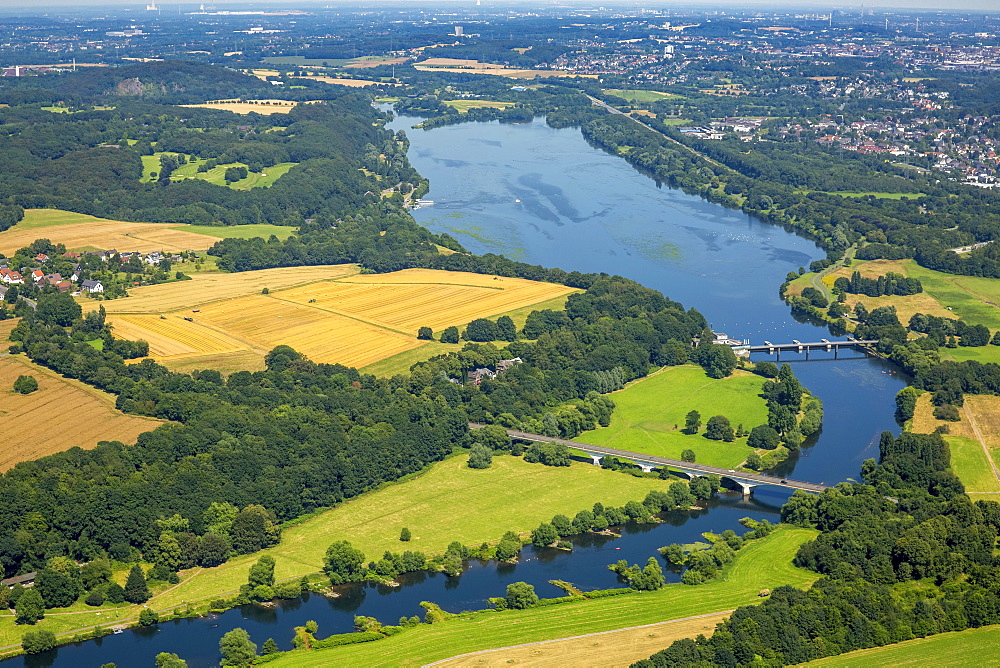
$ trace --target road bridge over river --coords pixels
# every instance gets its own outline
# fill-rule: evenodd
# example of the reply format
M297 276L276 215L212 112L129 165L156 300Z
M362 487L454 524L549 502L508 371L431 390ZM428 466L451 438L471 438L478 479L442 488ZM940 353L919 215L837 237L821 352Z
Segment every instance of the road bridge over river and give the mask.
M866 352L877 344L878 340L859 340L850 337L845 341L831 341L823 338L818 342L801 342L795 339L790 343L774 343L767 341L760 345L732 345L733 350L737 352L742 351L749 353L764 353L776 355L779 360L781 352L790 352L805 353L807 360L811 351L833 351L835 360L841 349L848 348L859 349Z
M783 488L818 493L832 486L800 481L761 474L751 473L687 462L589 444L576 441L508 429L507 434L514 439L538 442L549 442L562 444L591 456L595 464L599 465L603 457L610 456L631 461L640 466L643 471L651 471L655 468L667 468L682 473L690 478L706 475L717 475L740 485L744 494L749 495L754 488L761 485L771 485ZM486 425L470 422L469 427L475 429Z

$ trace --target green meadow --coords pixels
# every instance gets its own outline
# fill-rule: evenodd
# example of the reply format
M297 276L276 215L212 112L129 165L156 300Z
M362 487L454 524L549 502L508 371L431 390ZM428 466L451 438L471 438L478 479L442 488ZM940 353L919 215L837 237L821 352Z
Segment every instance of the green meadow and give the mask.
M708 419L716 415L726 415L734 429L741 423L747 432L753 427L767 422L767 405L760 394L764 378L744 371L736 371L731 377L711 380L700 367L687 365L676 367L667 367L610 395L616 404L610 426L586 432L575 439L582 442L679 460L684 449L694 450L698 463L735 469L750 453L745 437L729 443L707 439L702 435ZM698 434L689 435L682 432L687 412L697 410L701 415L702 427Z
M891 666L895 668L922 668L929 666L940 668L997 665L996 649L1000 644L1000 626L995 625L957 632L944 633L878 648L857 651L838 656L830 657L804 664L811 667L868 668L875 666Z
M171 174L171 183L186 179L198 179L217 185L229 187L236 190L245 190L257 187L269 187L298 163L291 162L279 163L271 167L264 168L260 173L249 172L246 178L228 184L225 179L226 169L232 167L247 167L244 163L233 163L221 164L205 172L199 172L198 167L208 161L188 156L188 162L174 170ZM142 156L143 173L140 182L149 183L153 181L152 173L158 173L160 166L159 160L161 155L167 154L176 155L176 153L158 152L152 155Z

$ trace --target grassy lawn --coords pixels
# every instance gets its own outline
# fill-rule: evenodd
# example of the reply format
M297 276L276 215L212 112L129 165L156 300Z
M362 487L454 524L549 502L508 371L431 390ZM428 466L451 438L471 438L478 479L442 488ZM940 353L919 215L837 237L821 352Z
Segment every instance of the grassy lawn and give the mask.
M863 650L810 662L804 665L867 668L874 666L913 667L934 666L939 668L949 666L996 665L995 653L1000 641L1000 626L989 626L981 628L941 634L878 648Z
M604 92L626 100L630 102L650 103L668 99L683 99L683 96L658 91L637 89L605 89Z
M445 104L455 109L461 113L466 113L469 109L478 108L497 108L502 109L513 106L516 104L512 102L475 99L459 99L457 100L450 100L444 101Z
M816 580L816 574L792 566L791 561L799 546L816 535L815 531L783 525L767 539L751 543L741 551L722 579L696 587L672 584L659 591L518 611L475 613L432 625L422 625L413 630L376 642L318 651L290 653L272 664L276 666L416 666L468 652L610 630L731 609L756 602L760 590L786 584L804 587Z
M829 194L856 198L858 197L873 196L878 199L893 199L897 200L904 199L915 199L924 196L924 193L903 193L885 192L869 191L863 192L853 191L830 191Z
M295 227L266 224L252 224L250 225L222 226L207 226L183 225L176 228L185 231L220 238L229 238L250 239L256 237L267 239L273 234L282 241L297 233Z
M739 370L731 377L719 380L708 378L703 370L695 366L688 365L679 367L668 367L611 395L616 404L610 426L583 433L576 441L680 460L682 450L690 448L696 453L698 463L733 468L744 460L751 452L744 438L728 443L706 439L703 435L705 423L714 415L726 415L735 429L741 423L748 432L753 427L767 422L767 411L765 401L759 396L764 378ZM695 409L701 414L702 432L695 435L682 434L686 413Z

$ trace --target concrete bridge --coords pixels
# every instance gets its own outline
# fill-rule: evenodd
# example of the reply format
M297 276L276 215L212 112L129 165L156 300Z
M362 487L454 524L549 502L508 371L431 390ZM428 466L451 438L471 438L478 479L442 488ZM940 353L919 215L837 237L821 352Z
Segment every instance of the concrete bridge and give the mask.
M823 338L818 342L801 342L795 339L790 343L773 343L766 340L763 345L732 345L734 351L745 351L749 353L761 352L776 355L779 360L781 351L804 353L808 360L810 351L833 351L836 360L840 349L847 348L861 349L867 352L867 348L875 346L878 342L877 340L858 340L848 336L848 339L843 341L831 341Z
M610 456L630 461L640 466L642 470L648 472L658 468L666 468L682 473L690 478L707 475L717 475L741 486L744 495L749 495L754 488L761 485L771 485L783 488L817 493L832 487L828 485L806 482L755 473L738 472L734 470L687 462L589 444L581 442L508 429L507 434L514 439L538 442L549 442L562 444L591 456L595 465L600 465L603 457ZM470 422L469 427L474 429L486 426L483 424Z

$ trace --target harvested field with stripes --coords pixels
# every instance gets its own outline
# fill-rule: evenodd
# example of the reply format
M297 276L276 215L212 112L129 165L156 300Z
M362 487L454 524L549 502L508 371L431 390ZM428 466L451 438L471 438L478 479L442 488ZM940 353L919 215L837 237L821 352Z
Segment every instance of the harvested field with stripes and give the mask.
M435 330L454 325L463 325L476 318L506 312L577 291L566 286L523 279L425 269L409 269L387 274L360 275L332 282L317 283L277 293L271 296L300 304L312 304L319 308L347 314L402 330L415 335L420 326L428 326Z
M114 397L77 381L64 378L49 370L32 363L22 356L6 356L0 359L0 419L4 425L5 447L0 454L0 472L8 470L19 462L32 460L77 446L86 449L93 448L99 441L118 440L128 444L134 444L139 434L154 429L164 422L155 419L124 414L116 410ZM27 395L17 394L10 389L19 375L32 375L37 381L40 389Z
M204 274L187 281L135 288L127 298L103 302L116 337L148 341L152 358L175 369L214 368L227 371L262 369L264 355L277 345L288 345L315 361L363 367L420 347L428 347L427 357L441 352L442 344L430 344L415 337L419 328L426 325L436 331L452 325L462 326L474 319L523 310L539 303L553 309L555 301L576 290L560 285L470 273L415 269L379 275L359 275L355 265L272 269L234 274Z
M241 273L207 273L194 275L191 280L146 286L130 289L128 298L112 300L103 303L108 313L137 313L157 314L195 308L208 303L257 294L265 288L273 291L322 280L336 279L358 273L357 265L327 265L268 269Z

